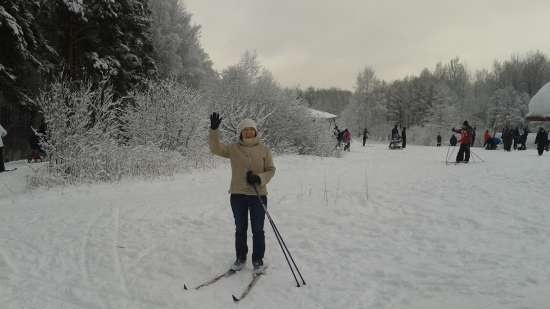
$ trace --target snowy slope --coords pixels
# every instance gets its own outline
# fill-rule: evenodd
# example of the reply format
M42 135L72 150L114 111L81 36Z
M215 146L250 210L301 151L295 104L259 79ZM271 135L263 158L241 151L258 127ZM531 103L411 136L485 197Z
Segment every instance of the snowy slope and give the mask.
M226 269L233 259L233 223L227 195L230 173L227 162L219 161L218 169L198 171L170 179L151 181L138 181L31 191L24 190L24 176L30 170L21 162L18 171L0 174L0 308L227 308L231 306L242 308L413 308L417 309L456 308L520 308L541 309L550 307L550 201L548 175L550 168L550 152L539 158L534 150L510 153L474 149L486 162L475 161L468 165L444 165L446 148L408 146L406 150L388 151L386 145L370 145L365 149L356 144L341 159L298 156L276 156L277 172L270 185L269 208L309 285L297 289L271 230L266 221L268 275L262 278L249 296L236 306L232 303L231 294L240 292L250 277L251 265L242 272L199 291L183 291L183 284L193 286Z

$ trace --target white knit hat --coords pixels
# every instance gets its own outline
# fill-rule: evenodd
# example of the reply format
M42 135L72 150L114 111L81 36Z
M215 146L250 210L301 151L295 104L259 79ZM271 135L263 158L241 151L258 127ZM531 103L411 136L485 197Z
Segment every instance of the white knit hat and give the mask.
M258 132L256 123L252 120L247 118L248 119L245 119L241 120L238 126L238 134L240 135L244 129L250 127L255 129L257 135Z

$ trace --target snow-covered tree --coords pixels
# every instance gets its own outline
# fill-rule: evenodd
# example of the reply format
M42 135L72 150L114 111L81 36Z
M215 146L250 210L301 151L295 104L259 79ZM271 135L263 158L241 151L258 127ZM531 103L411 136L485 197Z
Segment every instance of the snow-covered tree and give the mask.
M63 72L74 80L89 78L100 80L108 76L113 84L116 95L124 95L132 89L146 83L147 79L153 76L156 72L151 34L151 14L147 0L121 0L117 1L107 0L90 1L86 0L64 0L51 2L49 15L44 15L40 25L47 29L44 34L59 55L56 69Z
M201 98L197 91L180 85L173 80L163 80L156 82L150 83L146 90L133 93L133 105L127 108L123 118L125 125L125 135L128 139L127 143L131 145L153 145L164 151L176 151L184 155L192 153L205 144L207 129L207 117L203 116L207 114L206 105L201 103Z
M260 65L255 52L245 52L238 64L229 67L222 72L220 81L216 85L207 95L210 102L212 111L219 111L224 119L220 128L226 141L236 141L239 122L246 117L255 120L262 135L263 140L274 149L282 152L297 149L304 153L315 150L319 153L327 153L331 151L321 151L307 145L317 138L318 130L311 127L312 121L307 112L305 103L299 99L297 93L286 91L277 84L271 73ZM326 132L329 136L331 131L327 126Z
M191 23L191 14L187 12L183 2L179 0L148 0L152 11L152 33L153 43L155 50L155 58L158 65L160 76L164 78L173 78L179 82L185 83L192 87L196 88L204 81L215 77L215 73L212 68L212 63L208 55L201 46L200 40L200 26Z
M525 116L528 111L529 96L524 93L520 93L511 86L505 88L496 90L491 98L492 105L489 109L487 118L490 124L494 124L489 127L514 127L523 124Z
M375 71L371 68L367 67L357 76L355 90L349 105L345 109L342 113L342 121L344 125L357 134L366 127L373 137L382 134L380 125L386 122L386 100L384 83L376 77ZM385 131L387 125L383 125L383 130Z

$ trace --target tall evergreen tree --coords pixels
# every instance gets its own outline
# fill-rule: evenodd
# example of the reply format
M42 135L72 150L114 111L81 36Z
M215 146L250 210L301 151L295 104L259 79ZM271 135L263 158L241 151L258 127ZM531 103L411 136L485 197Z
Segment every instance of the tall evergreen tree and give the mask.
M81 79L85 77L90 77L95 79L110 77L118 95L124 95L131 89L143 83L146 78L154 76L156 68L153 56L153 48L150 30L151 26L151 13L148 7L147 0L55 0L51 5L52 10L50 16L44 16L42 24L48 39L60 54L57 68L64 71L71 79Z
M203 82L216 76L212 67L212 63L208 55L201 46L200 41L200 26L191 24L191 14L187 12L183 2L176 0L150 0L149 2L152 12L152 32L153 44L155 48L155 58L158 65L159 73L161 77L166 78L170 77L196 88Z

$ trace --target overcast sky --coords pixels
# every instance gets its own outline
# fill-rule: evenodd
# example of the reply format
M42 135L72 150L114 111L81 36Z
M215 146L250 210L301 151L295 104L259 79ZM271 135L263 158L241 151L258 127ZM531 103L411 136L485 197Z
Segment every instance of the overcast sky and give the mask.
M522 54L531 50L539 50L550 55L550 0L390 0L184 0L186 7L193 15L193 22L202 26L202 44L219 70L236 63L245 50L256 50L262 65L272 72L277 80L284 86L353 88L357 74L366 66L371 66L380 78L390 81L411 74L418 74L424 67L433 68L437 62L446 62L456 56L464 60L470 69L491 68L494 59L505 59L516 53Z

